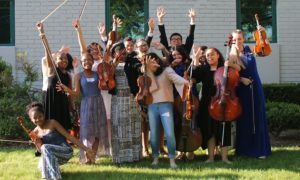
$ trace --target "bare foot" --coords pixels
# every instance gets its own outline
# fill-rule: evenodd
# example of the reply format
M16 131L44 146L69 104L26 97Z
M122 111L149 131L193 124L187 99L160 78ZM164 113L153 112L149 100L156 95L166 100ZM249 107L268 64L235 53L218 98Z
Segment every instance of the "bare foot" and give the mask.
M207 163L213 163L214 161L214 159L208 159L204 162Z
M261 156L257 158L263 160L266 159L266 156Z
M194 156L194 152L187 152L187 159L189 160L193 160L195 155Z
M155 157L152 163L153 167L154 166L158 165L159 161L158 157Z
M177 166L175 162L175 159L173 158L171 159L170 160L170 168L175 169L173 168L177 168Z
M143 151L143 157L149 157L149 152L147 151Z
M162 150L161 148L160 153L163 157L167 157L168 155L168 154L163 148Z
M222 161L227 164L232 164L232 162L227 159L223 159Z
M176 159L180 159L179 160L184 158L185 154L184 152L180 152L176 157Z

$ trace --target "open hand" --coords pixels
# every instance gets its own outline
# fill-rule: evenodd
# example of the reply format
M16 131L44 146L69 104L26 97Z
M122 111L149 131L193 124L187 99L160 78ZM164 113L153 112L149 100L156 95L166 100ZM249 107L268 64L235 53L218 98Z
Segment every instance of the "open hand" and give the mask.
M157 16L160 23L163 23L163 19L166 14L166 12L163 6L159 6L157 9Z

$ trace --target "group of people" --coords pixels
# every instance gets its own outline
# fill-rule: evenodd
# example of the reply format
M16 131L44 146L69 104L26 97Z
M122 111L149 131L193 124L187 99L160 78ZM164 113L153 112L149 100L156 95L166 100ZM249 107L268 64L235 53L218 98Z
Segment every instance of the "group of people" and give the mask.
M178 33L171 34L169 44L163 21L166 11L162 6L157 9L158 26L160 34L160 42L152 42L155 23L153 17L148 21L149 31L146 38L135 41L130 36L115 42L106 37L104 24L100 24L98 27L101 38L106 47L101 47L99 43L92 42L87 47L79 19L73 20L73 27L77 33L81 56L80 60L83 71L71 76L67 67L75 62L69 61L66 52L61 49L53 55L49 46L42 22L36 24L45 52L42 64L45 85L44 110L41 103L32 103L27 107L29 118L37 127L33 130L37 135L38 150L41 154L40 166L43 178L52 179L61 179L58 164L66 162L71 158L73 152L66 139L77 145L80 149L80 162L86 164L94 164L100 155L110 155L114 163L132 162L140 160L144 156L149 156L148 143L148 134L150 130L150 142L154 166L158 164L160 153L165 154L164 145L164 137L166 140L171 169L177 167L175 162L176 156L185 154L191 160L194 156L193 152L177 152L176 141L180 135L179 131L181 122L184 121L182 107L184 103L183 96L183 90L187 87L191 87L194 100L192 130L200 130L202 137L202 149L207 149L208 155L207 163L213 162L216 151L216 147L220 147L222 161L228 164L232 163L228 158L228 147L232 145L231 138L231 122L223 123L212 118L208 111L210 102L216 91L214 76L218 68L226 66L239 72L240 78L237 89L237 93L242 107L242 113L236 120L236 154L260 158L265 158L271 154L271 149L268 131L264 96L261 82L257 70L255 57L251 47L244 45L243 31L237 30L232 32L233 41L231 57L224 59L222 54L217 48L204 46L198 47L194 46L194 37L196 13L193 9L189 9L190 25L190 30L184 45L182 35ZM71 110L75 108L74 101L75 96L81 96L80 111L80 141L66 133L71 127ZM146 74L152 80L145 92L151 94L152 98L150 103L137 103L135 98L141 87L138 86L137 79ZM108 63L115 85L112 89L100 89L99 80L102 75L97 70L104 63ZM150 46L162 52L162 56L150 51ZM201 91L195 87L198 82L202 83ZM257 31L264 31L263 27L259 26Z

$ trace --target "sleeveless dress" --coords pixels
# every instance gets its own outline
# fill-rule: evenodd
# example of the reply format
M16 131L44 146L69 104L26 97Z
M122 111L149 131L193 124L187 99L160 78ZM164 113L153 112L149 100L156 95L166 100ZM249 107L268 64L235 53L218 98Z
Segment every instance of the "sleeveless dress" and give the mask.
M54 119L60 123L67 131L71 128L71 120L69 108L69 100L67 95L63 92L58 92L56 89L56 85L58 81L58 79L56 75L55 75L48 77L48 85L45 99L44 103L45 111L45 115L46 119ZM57 71L62 83L67 86L69 87L71 82L71 79L69 74L68 73L64 73L58 68L56 68Z
M245 46L244 51L244 56L241 57L241 59L246 68L241 70L240 77L249 78L253 80L252 85L246 86L244 84L240 83L237 89L237 94L240 100L243 109L242 114L237 120L236 133L236 155L244 155L248 156L255 157L267 156L271 154L271 148L268 130L266 114L265 100L261 81L257 70L256 61L255 57L252 54L249 46ZM255 132L253 131L255 126Z
M98 76L96 72L93 72L93 75L94 76L87 78L82 71L80 74L80 85L82 97L80 108L80 141L85 145L90 148L94 142L95 138L99 138L100 142L99 143L98 151L98 155L102 154L109 154L109 144L108 137L107 124L106 113L104 103L101 94L100 90L98 88ZM84 163L84 152L82 149L80 152L80 161Z
M112 156L113 162L117 163L138 161L142 157L141 135L141 118L137 108L137 104L134 99L133 94L132 96L130 90L124 69L124 63L119 63L115 71L116 89L116 95L112 96L112 143Z
M224 127L224 137L222 136L223 132L223 126L222 122L214 120L214 119L210 117L208 110L209 105L212 97L214 96L216 92L216 88L214 82L214 77L215 71L210 70L210 66L208 65L204 65L206 66L201 66L193 70L192 74L193 78L195 78L197 83L202 82L203 86L202 85L201 98L199 104L199 108L197 116L197 122L199 127L201 131L203 140L201 145L202 149L207 149L208 145L208 140L214 136L215 136L217 141L217 145L228 146L232 145L231 144L231 123L229 122L225 122ZM223 145L221 144L223 139Z

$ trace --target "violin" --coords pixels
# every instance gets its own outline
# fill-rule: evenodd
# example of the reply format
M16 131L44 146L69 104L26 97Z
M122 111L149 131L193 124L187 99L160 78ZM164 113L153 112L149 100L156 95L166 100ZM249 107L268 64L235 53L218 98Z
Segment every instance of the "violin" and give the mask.
M256 42L255 48L254 50L255 54L259 55L260 56L268 56L271 52L272 51L270 45L267 40L267 36L265 31L261 31L257 30L256 32L255 30L253 37L254 35L254 39ZM255 14L255 17L256 21L258 27L259 25L259 21L258 14Z
M152 81L151 79L147 74L146 61L145 64L145 71L143 75L138 77L137 82L138 88L139 86L139 91L136 96L136 100L139 105L144 106L142 105L147 105L152 104L153 100L153 97L151 93L150 92L149 88L151 85Z
M36 148L40 153L40 146L42 145L41 142L42 142L40 138L38 137L37 133L31 130L24 125L24 121L23 117L17 117L17 121L19 124L28 135L30 138L33 144L34 144Z
M228 66L224 66L217 69L214 76L215 85L217 90L215 95L211 100L209 107L209 113L212 118L217 121L232 121L234 120L241 114L242 110L238 97L236 97L235 90L239 83L239 72L236 70L230 67L230 69ZM229 55L232 43L232 35L230 34L228 38L229 38L227 46L226 61L230 60L229 59Z
M99 88L103 90L112 90L116 85L111 67L112 66L108 63L109 61L109 53L112 45L120 40L120 34L121 33L117 32L117 28L118 24L117 19L115 15L113 15L113 28L111 32L109 34L109 44L107 44L106 52L105 53L103 62L102 62L98 65L97 70L99 77Z
M111 32L109 32L108 39L111 40L112 43L110 44L113 44L119 41L120 41L120 36L121 38L120 32L117 31L117 28L119 24L118 25L118 20L116 16L117 15L113 15L113 27Z

